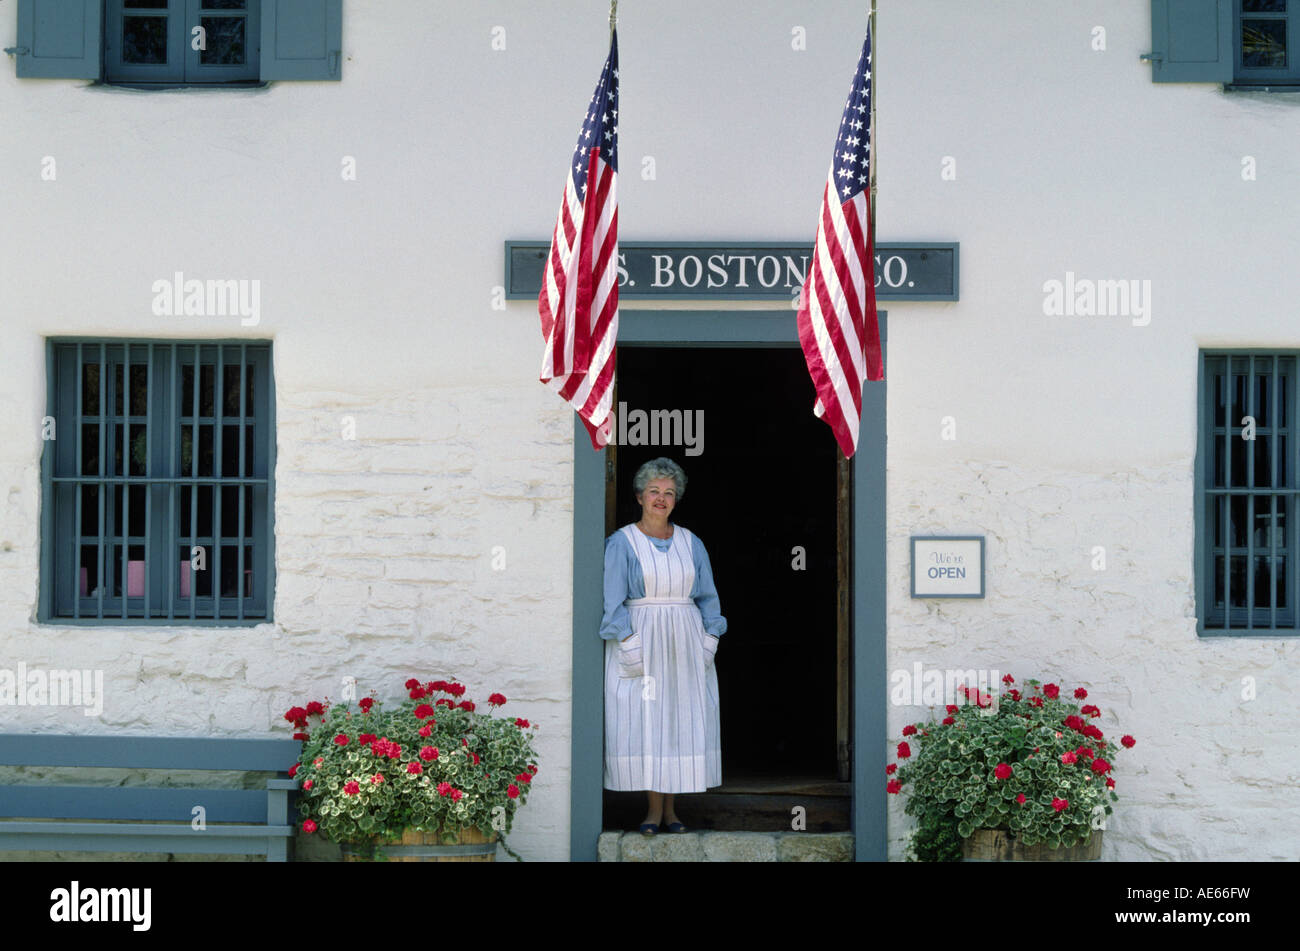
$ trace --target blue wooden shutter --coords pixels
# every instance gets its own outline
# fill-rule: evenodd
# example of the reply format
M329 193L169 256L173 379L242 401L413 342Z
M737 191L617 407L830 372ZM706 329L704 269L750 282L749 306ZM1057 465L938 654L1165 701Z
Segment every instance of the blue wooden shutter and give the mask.
M260 76L262 80L339 80L341 76L341 38L342 0L262 0Z
M16 73L17 77L99 79L101 72L103 37L102 28L103 0L19 0L17 14Z
M1152 79L1156 82L1232 82L1234 67L1232 44L1233 0L1151 0L1152 22Z

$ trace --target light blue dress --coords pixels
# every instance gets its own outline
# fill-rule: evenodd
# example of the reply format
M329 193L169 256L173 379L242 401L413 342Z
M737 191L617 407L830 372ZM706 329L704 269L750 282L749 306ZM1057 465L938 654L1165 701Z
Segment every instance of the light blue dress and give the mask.
M677 525L669 539L656 539L629 524L607 538L604 581L605 607L600 633L606 640L604 787L615 790L651 790L666 793L702 792L721 783L720 722L716 671L705 640L707 635L721 636L726 628L705 547L689 530ZM631 677L619 660L623 647L640 646L643 672Z

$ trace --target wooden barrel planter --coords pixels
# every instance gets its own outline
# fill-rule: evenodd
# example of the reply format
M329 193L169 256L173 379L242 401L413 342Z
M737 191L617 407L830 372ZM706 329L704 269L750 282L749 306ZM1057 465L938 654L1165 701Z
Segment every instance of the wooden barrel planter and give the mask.
M963 841L962 852L964 861L1039 861L1053 862L1074 861L1096 861L1100 859L1102 846L1102 830L1094 830L1086 841L1069 847L1064 846L1053 848L1044 843L1027 846L1013 833L1007 830L979 829Z
M391 862L493 862L496 850L496 834L486 837L476 828L459 829L455 843L447 844L436 834L407 830L399 842L375 846L342 844L343 862L372 861L377 851L379 859Z

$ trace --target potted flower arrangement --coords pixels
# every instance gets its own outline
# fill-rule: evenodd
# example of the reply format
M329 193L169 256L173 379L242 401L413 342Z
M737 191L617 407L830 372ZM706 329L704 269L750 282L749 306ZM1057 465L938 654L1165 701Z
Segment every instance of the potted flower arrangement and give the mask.
M430 857L490 861L498 839L509 855L519 858L503 841L518 808L525 803L538 768L532 744L533 726L525 719L492 716L508 700L498 692L488 696L488 712L480 712L462 684L440 680L425 682L412 678L406 682L407 697L391 707L367 695L354 703L313 702L292 708L283 715L297 730L293 738L303 740L302 758L289 771L301 783L297 809L303 832L317 833L343 846L345 860L386 859L423 860ZM309 718L320 719L309 731Z
M909 792L905 812L919 819L908 856L920 861L954 861L964 857L1021 860L1087 860L1099 857L1104 816L1113 813L1110 803L1116 801L1113 759L1119 747L1132 748L1136 740L1127 734L1114 744L1092 721L1102 714L1096 705L1079 705L1062 698L1059 685L1028 680L1029 695L1022 695L1010 674L1001 678L1007 689L996 697L965 686L957 691L968 703L947 705L942 721L904 726L896 762L886 766L888 793ZM1075 700L1086 701L1087 691L1081 687L1073 691Z

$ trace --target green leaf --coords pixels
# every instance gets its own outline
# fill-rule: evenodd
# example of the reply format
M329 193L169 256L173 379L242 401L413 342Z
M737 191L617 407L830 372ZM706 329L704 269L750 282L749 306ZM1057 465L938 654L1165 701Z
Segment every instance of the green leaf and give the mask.
M969 838L973 833L974 829L970 822L963 821L958 824L958 833L963 838Z

